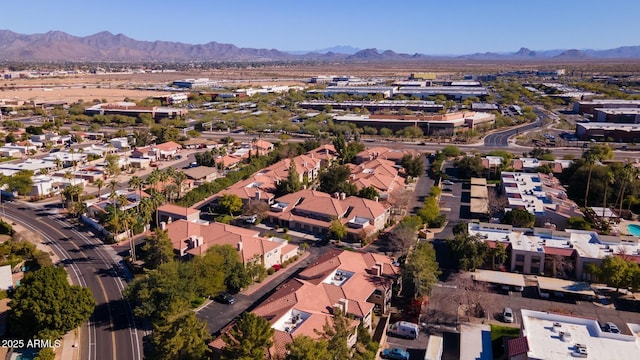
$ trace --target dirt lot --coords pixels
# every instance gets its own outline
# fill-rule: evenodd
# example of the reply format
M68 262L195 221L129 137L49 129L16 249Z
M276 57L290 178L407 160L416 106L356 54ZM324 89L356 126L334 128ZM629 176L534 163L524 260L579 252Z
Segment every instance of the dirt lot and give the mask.
M153 86L164 86L174 80L189 78L208 78L221 81L222 86L241 86L246 87L277 84L282 85L301 85L310 77L320 75L347 75L366 78L372 77L388 79L406 79L414 72L432 72L437 74L439 78L446 78L452 75L456 78L463 74L472 73L492 73L517 69L522 70L539 68L541 64L533 62L528 63L501 61L484 62L480 61L470 62L464 59L442 61L432 60L384 63L293 65L284 64L259 67L230 67L209 70L135 74L94 74L26 79L0 79L0 99L41 100L67 100L73 102L80 99L88 101L98 98L110 101L118 101L125 98L140 99L159 94L158 92L131 90L127 89L138 85ZM595 66L600 70L615 73L622 69L628 72L640 68L640 61L619 61L602 61L597 64L577 61L572 62L560 61L556 63L546 62L545 67L556 66L579 70L592 70ZM25 89L18 90L19 86Z

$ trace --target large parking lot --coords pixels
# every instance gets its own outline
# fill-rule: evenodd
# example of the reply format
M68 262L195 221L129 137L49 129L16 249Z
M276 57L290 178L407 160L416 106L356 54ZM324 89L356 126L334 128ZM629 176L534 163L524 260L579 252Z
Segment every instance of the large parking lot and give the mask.
M530 286L525 288L523 292L495 290L485 290L477 298L486 312L485 322L497 323L502 321L501 313L506 306L514 310L514 324L519 325L521 321L520 314L521 309L560 313L575 316L596 319L603 325L607 322L612 322L619 326L622 333L631 334L625 323L640 323L640 313L636 312L618 310L614 308L596 304L592 302L570 297L542 299L537 296L537 290ZM465 318L459 318L457 308L459 303L452 301L459 289L445 283L434 289L428 308L431 315L429 319L444 322L465 321Z

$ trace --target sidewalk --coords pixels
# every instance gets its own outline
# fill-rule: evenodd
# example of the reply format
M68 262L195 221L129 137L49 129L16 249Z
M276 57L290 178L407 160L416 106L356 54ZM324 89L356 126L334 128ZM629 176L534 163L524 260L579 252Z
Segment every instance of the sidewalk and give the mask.
M66 360L75 360L79 359L79 349L78 345L79 341L79 336L76 335L76 331L79 329L74 329L63 336L62 341L61 347L56 351L56 355L55 359Z
M271 282L284 277L288 278L301 267L301 263L310 256L310 252L307 251L299 256L298 260L290 264L285 268L267 277L266 279L259 283L255 282L246 289L241 291L242 294L249 296L253 294Z

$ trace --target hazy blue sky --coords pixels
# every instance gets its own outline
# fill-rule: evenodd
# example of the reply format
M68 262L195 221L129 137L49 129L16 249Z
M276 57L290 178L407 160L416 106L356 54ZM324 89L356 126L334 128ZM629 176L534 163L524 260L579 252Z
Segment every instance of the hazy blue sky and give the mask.
M410 0L404 1L356 0L225 0L126 0L87 1L73 0L23 0L2 2L0 28L27 34L60 30L76 36L86 36L102 31L121 33L137 40L161 40L200 44L212 41L246 47L285 50L314 50L340 45L348 45L362 49L368 48L387 49L405 53L444 54L464 54L489 51L502 52L515 52L521 47L540 50L578 48L605 49L628 45L640 45L640 30L637 23L640 12L640 0L534 0L468 0L448 1Z

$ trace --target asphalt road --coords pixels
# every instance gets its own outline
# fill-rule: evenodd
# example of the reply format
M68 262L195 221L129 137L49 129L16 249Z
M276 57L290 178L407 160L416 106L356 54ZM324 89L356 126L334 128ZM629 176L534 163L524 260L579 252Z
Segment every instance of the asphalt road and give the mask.
M537 120L536 122L519 127L493 133L485 137L484 142L485 146L496 147L509 147L509 138L521 132L527 131L539 127L544 123L540 120Z
M88 323L81 327L80 338L80 360L132 359L137 360L143 358L142 343L142 334L138 331L129 304L122 298L122 291L125 286L125 278L131 278L126 269L114 256L113 249L79 227L66 222L62 216L56 215L57 208L34 207L18 203L5 203L3 207L3 217L21 225L34 232L39 234L61 260L73 283L89 288L94 296L96 303L95 310Z
M477 152L487 152L493 150L504 150L505 145L487 145L485 142L477 144L465 144L431 143L406 142L383 140L372 140L368 139L364 143L366 147L375 147L379 146L394 149L409 149L418 151L422 153L434 152L440 150L447 145L455 145L463 151L468 153ZM584 142L575 142L576 147L562 147L550 149L556 158L561 158L566 155L572 155L578 159L582 154L584 150L579 146ZM225 133L205 132L200 136L209 139L219 139L230 136L237 141L251 141L257 135ZM640 156L640 152L632 151L614 150L614 160L623 160ZM508 150L517 153L522 153L531 151L533 147L511 145ZM263 137L262 139L268 141L281 142L277 137ZM289 142L303 142L306 138L293 138L286 141ZM536 122L524 126L530 126L535 127ZM517 131L513 129L504 131ZM525 131L520 128L520 132Z
M299 271L310 264L327 251L331 246L324 246L322 247L311 247L307 250L311 253L307 258L276 273L272 277L265 280L260 288L248 295L241 293L234 295L235 303L231 305L219 303L212 301L196 311L198 319L206 321L209 332L216 335L226 326L242 313L251 310L270 296L275 288L294 276Z

